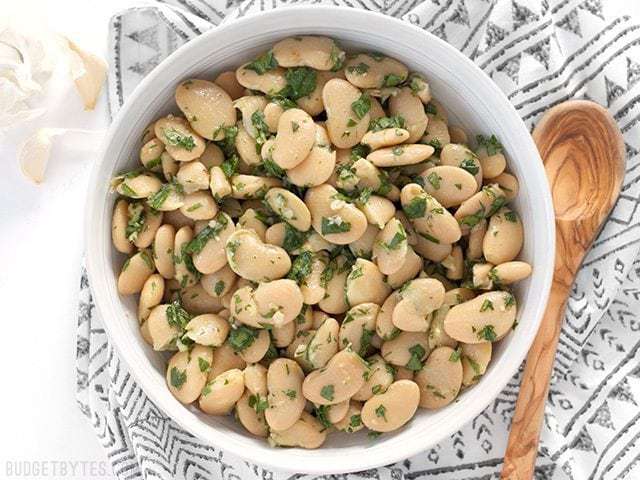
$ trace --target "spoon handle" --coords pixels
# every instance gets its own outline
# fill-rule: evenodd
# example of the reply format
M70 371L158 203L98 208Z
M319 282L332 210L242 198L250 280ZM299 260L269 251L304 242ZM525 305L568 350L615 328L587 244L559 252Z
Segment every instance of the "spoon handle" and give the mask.
M538 451L538 443L543 416L549 388L549 382L553 367L560 330L567 300L573 278L558 278L557 271L552 284L549 301L537 335L527 357L514 417L513 418L501 476L501 480L529 480L533 478L535 463Z

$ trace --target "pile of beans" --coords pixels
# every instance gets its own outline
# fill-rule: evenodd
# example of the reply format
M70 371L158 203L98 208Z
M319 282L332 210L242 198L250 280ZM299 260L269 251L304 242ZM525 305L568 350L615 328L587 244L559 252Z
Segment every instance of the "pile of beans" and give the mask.
M506 171L506 160L499 141L493 134L470 140L463 129L449 124L446 111L431 95L428 81L396 60L374 52L347 55L331 38L305 36L285 39L259 57L235 70L221 73L215 80L190 79L177 86L175 97L180 114L160 118L144 131L140 153L141 168L115 177L111 184L119 196L113 212L112 237L116 250L129 256L116 282L121 295L139 295L138 312L141 336L157 351L171 351L166 373L168 388L182 404L196 403L203 412L214 415L234 414L247 431L276 445L317 448L331 431L355 432L366 427L373 435L398 429L412 419L418 408L437 409L448 404L483 375L492 357L492 346L515 327L517 304L509 286L531 274L531 266L517 259L523 244L523 225L509 204L518 192L518 180Z

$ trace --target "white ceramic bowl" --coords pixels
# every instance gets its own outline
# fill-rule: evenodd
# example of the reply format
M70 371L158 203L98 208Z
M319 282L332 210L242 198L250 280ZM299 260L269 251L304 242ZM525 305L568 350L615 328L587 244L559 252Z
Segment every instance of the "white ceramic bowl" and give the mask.
M95 301L111 339L136 380L156 405L185 429L209 443L254 462L278 468L307 473L335 473L362 470L395 462L424 450L456 431L479 413L497 396L520 365L533 339L547 300L554 259L554 221L550 196L541 161L530 135L514 109L496 85L468 59L443 41L411 25L385 16L356 9L308 6L282 9L232 22L204 34L176 51L143 80L125 104L112 124L91 178L86 219L87 265ZM446 107L453 122L474 134L496 133L507 151L510 169L520 180L521 189L514 206L521 215L526 232L522 258L533 265L533 275L515 289L519 303L518 328L498 344L489 369L477 386L463 393L455 403L437 411L420 410L410 423L395 433L386 434L373 441L362 432L353 435L331 434L323 448L312 450L271 448L264 440L251 437L232 417L212 417L182 405L171 395L165 383L165 363L161 354L152 351L139 335L134 297L122 298L117 293L115 280L124 259L111 247L110 220L115 197L108 187L112 175L136 166L142 130L156 117L177 109L174 103L175 86L182 80L193 77L211 78L217 73L235 67L267 49L278 39L298 34L320 34L335 37L346 50L375 50L396 58L413 70L426 75L436 98Z

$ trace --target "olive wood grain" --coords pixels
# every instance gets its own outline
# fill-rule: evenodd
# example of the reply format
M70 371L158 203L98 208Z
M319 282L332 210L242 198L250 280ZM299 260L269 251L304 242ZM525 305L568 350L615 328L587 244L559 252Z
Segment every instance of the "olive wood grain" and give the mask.
M624 143L619 129L611 115L599 105L589 101L570 101L557 105L548 111L534 130L533 136L543 161L551 190L556 220L556 245L554 275L549 301L536 338L528 354L506 452L501 479L529 480L533 477L539 437L557 345L567 300L578 268L619 195L624 172Z

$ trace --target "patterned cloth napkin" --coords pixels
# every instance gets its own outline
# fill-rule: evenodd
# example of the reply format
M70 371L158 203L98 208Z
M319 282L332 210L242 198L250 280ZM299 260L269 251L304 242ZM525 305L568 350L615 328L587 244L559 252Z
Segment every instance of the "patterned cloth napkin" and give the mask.
M501 87L530 129L550 106L571 98L589 98L608 108L622 129L626 141L627 167L621 197L583 265L568 306L547 405L536 472L536 479L610 480L640 479L640 257L640 183L640 23L613 10L624 3L599 0L334 0L330 3L373 10L404 19L438 36L464 52ZM77 346L77 404L93 425L118 478L198 479L297 479L326 478L266 470L203 443L186 432L155 407L135 382L113 349L92 302L86 274L82 276ZM281 0L166 0L150 6L123 11L111 20L109 98L111 111L114 115L139 81L173 50L204 31L226 21L268 9L286 7L296 2ZM331 477L349 480L364 478L387 479L498 479L520 379L518 373L489 407L466 426L431 449L399 463L374 470Z

